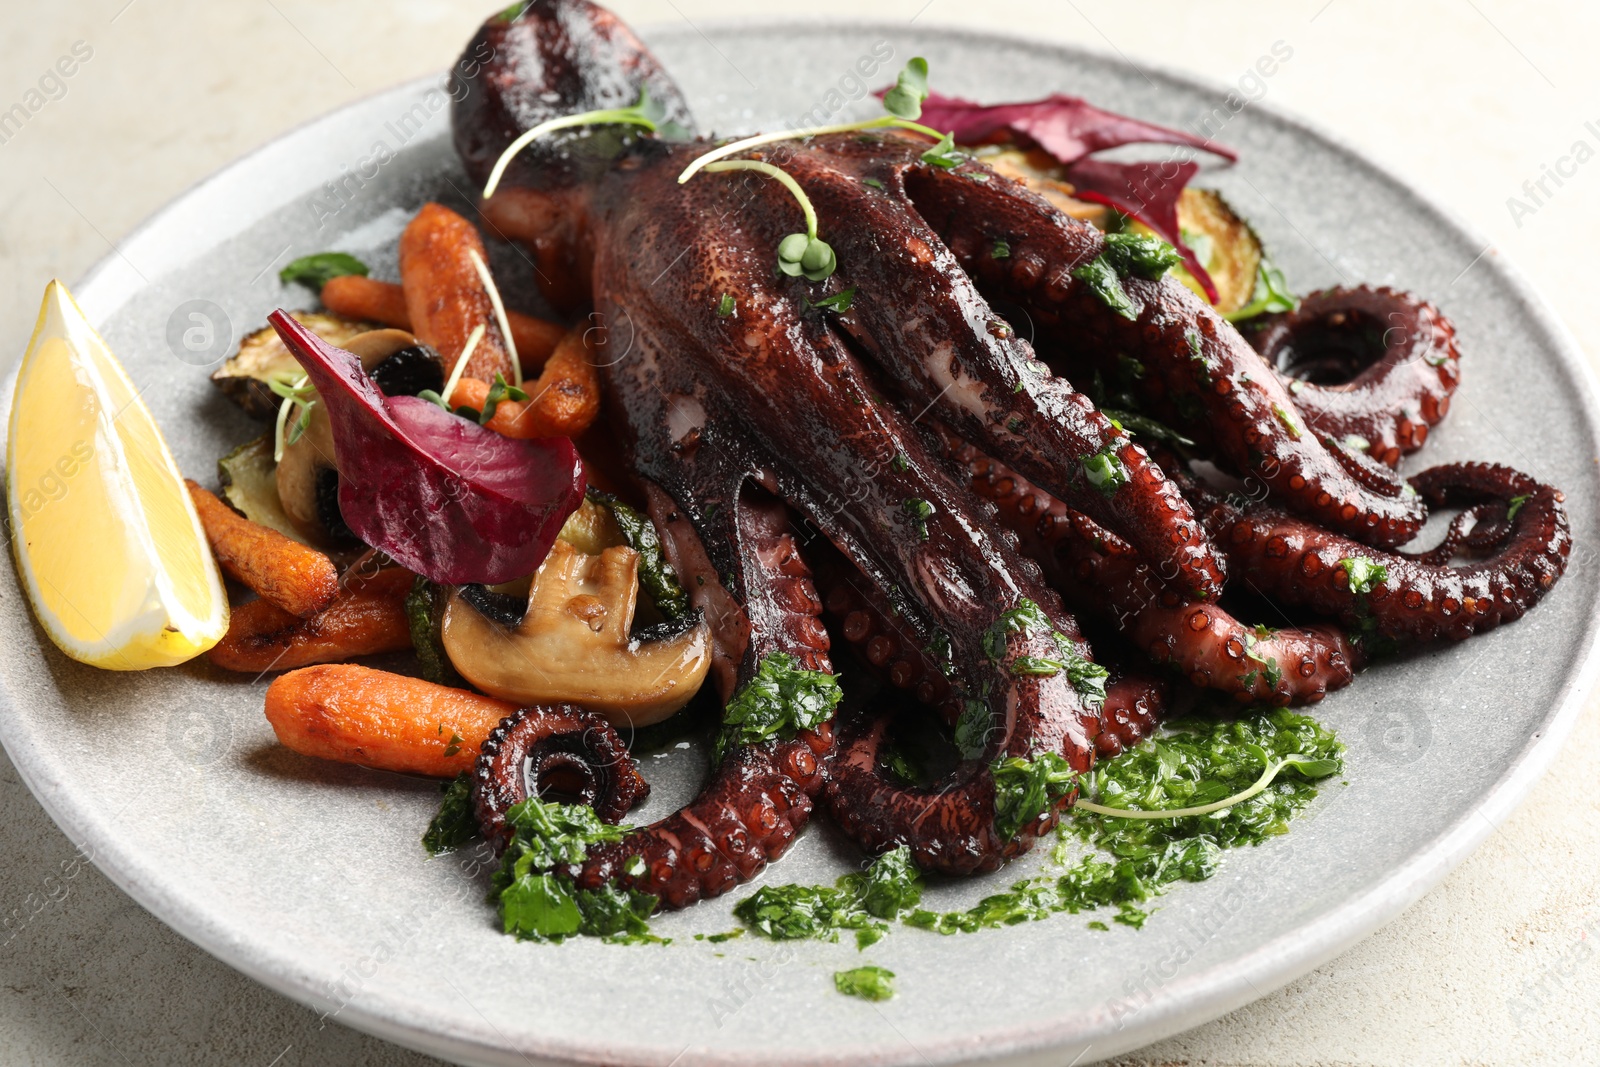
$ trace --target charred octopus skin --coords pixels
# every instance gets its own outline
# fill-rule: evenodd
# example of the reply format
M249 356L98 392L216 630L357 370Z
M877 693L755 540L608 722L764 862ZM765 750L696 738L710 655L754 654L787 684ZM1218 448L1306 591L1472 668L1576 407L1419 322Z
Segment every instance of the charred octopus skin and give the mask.
M644 93L659 109L663 122L692 127L693 120L681 91L629 28L612 13L592 3L541 2L515 6L485 22L466 49L459 70L479 70L473 78L464 79L452 107L453 143L468 173L481 188L506 146L524 131L549 120L576 113L634 106ZM535 257L541 290L556 307L569 312L587 301L590 266L586 203L589 189L639 131L634 126L600 125L555 131L531 145L511 162L503 192L482 203L484 218L503 235L524 244Z
M821 607L790 526L791 512L821 529L925 644L947 641L963 692L988 707L987 745L944 791L908 791L886 779L872 760L851 762L835 789L855 810L882 812L867 825L851 819L871 849L907 844L927 866L954 871L989 869L1024 848L1057 817L1053 809L1003 840L997 830L989 763L1002 755L1062 754L1080 771L1092 765L1094 709L1064 674L1044 676L1011 670L1018 657L1057 657L1064 639L1089 663L1073 622L981 502L932 454L908 414L882 398L885 387L852 353L838 324L811 304L805 283L772 276L772 249L793 226L794 205L776 188L710 179L681 187L675 176L704 146L677 147L639 138L595 184L573 191L578 172L550 173L518 191L523 202L581 215L572 232L588 234L595 308L607 327L606 392L634 469L650 487L654 513L684 562L685 584L713 625L717 679L725 700L740 691L776 651L826 670L827 635L817 617ZM810 806L832 745L829 731L806 756L772 756L759 745L730 753L683 827L706 845L665 856L624 843L591 856L593 879L631 878L629 858L642 854L649 880L638 884L675 905L720 891L751 875L774 852L751 819ZM590 4L535 5L485 68L481 86L492 95L502 72L522 66L513 46L548 53L547 36L567 34L574 19L603 18ZM1028 602L1041 605L1051 624L1004 636L986 652L983 638L1003 610ZM1075 409L1099 450L1111 427L1063 384L1054 404ZM1165 549L1207 582L1203 536L1191 521L1186 545ZM790 783L777 805L742 803L748 780L765 776ZM723 240L698 240L709 217L728 220ZM483 178L488 152L464 155L473 178ZM481 103L457 110L458 130L485 113ZM666 867L703 864L690 887ZM457 138L489 145L480 127ZM897 159L916 158L907 142L893 149ZM1165 512L1183 510L1175 495L1160 505ZM624 71L654 70L642 61L623 63ZM941 810L938 819L920 818L931 802ZM521 130L500 129L501 147Z
M502 234L534 250L546 295L567 306L594 304L608 413L669 557L711 633L710 675L725 706L738 706L777 660L821 677L833 671L824 612L869 665L956 731L963 758L945 781L913 787L890 775L883 758L903 696L764 741L727 743L701 794L679 813L592 851L576 880L641 888L675 908L728 890L784 851L820 799L848 834L873 853L905 844L922 867L952 873L988 871L1030 847L1076 796L1070 790L1039 811L1001 820L997 760L1060 757L1078 772L1149 733L1165 712L1169 680L1097 666L1069 608L1176 677L1247 703L1306 704L1349 682L1374 637L1415 640L1465 636L1519 615L1559 578L1570 543L1558 492L1506 468L1454 466L1404 480L1392 468L1444 414L1458 375L1453 329L1428 304L1386 290L1334 292L1258 334L1261 351L1174 279L1127 274L1120 310L1081 276L1112 247L1106 236L975 161L930 163L925 140L883 128L771 144L718 171L679 176L716 143L663 137L666 121L689 125L682 95L628 29L586 0L549 0L488 22L470 49L493 52L454 109L455 140L471 180L485 183L508 147L538 124L582 111L654 101L657 135L605 124L561 129L517 155L482 210ZM1128 371L1146 412L1184 431L1215 464L1265 490L1267 500L1235 504L1195 481L1182 461L1146 450L1072 385ZM577 772L571 760L612 756L604 730L584 744L560 741L549 774L609 818L638 795L627 775ZM800 225L798 203L770 174L774 160L813 204L838 261L811 282L776 269L775 252ZM1216 603L1230 578L1341 624L1269 630L1244 624ZM1401 324L1324 374L1307 372L1303 359L1375 321ZM1439 548L1403 554L1430 505L1467 507ZM513 738L532 758L580 723L539 714ZM1460 552L1488 557L1472 568L1450 566Z
M1092 226L1054 211L1020 185L997 175L984 182L965 180L958 170L916 174L907 189L920 211L983 291L1015 300L1053 347L1052 363L1070 373L1126 374L1148 408L1210 449L1239 476L1259 479L1288 509L1361 542L1388 549L1405 543L1419 531L1427 514L1420 499L1393 472L1339 441L1316 434L1299 412L1288 386L1228 321L1174 279L1125 278L1123 288L1132 305L1132 318L1113 312L1077 273L1105 253L1106 239ZM1012 464L1049 491L1058 489L1021 464ZM991 254L998 240L1007 243L1008 256L998 259ZM998 451L996 457L1009 463L1013 457Z
M1296 311L1265 316L1245 333L1248 340L1280 374L1312 432L1358 449L1391 468L1423 446L1432 427L1444 419L1460 378L1458 346L1454 326L1430 301L1382 286L1327 289L1307 296Z

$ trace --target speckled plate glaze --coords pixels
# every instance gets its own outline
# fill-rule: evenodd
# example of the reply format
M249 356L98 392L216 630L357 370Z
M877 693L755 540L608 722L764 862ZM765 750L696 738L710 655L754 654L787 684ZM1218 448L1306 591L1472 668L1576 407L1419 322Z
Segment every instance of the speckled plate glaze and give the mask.
M1201 174L1257 225L1297 290L1359 280L1410 287L1435 299L1461 328L1465 383L1420 463L1470 458L1508 462L1565 489L1578 544L1566 580L1525 620L1464 644L1374 668L1316 710L1350 745L1346 783L1331 785L1286 838L1229 855L1216 879L1174 888L1142 930L1089 931L1082 915L950 938L902 927L879 945L693 940L731 927L734 895L658 921L669 947L520 944L498 933L470 856L427 860L417 840L437 802L433 783L300 758L277 747L261 712L263 680L227 675L204 664L134 675L99 672L64 659L32 623L10 567L0 579L0 740L42 804L97 865L145 907L223 961L332 1018L425 1051L473 1063L754 1064L1088 1063L1220 1016L1307 971L1390 919L1437 882L1506 816L1555 754L1595 676L1596 409L1585 363L1546 307L1477 238L1380 167L1261 103L1232 116L1221 88L1065 48L919 27L791 24L644 31L688 94L703 127L730 133L789 124L816 107L870 114L871 100L846 102L858 58L892 47L875 86L914 53L928 56L939 90L992 101L1067 91L1157 122L1191 127L1206 117L1244 162ZM442 78L385 92L292 132L189 191L130 237L77 287L80 299L141 388L186 472L209 480L216 457L260 431L206 382L208 367L277 306L306 306L308 293L279 286L275 270L293 256L334 247L356 253L393 278L395 241L407 217L427 198L463 202L468 189L451 152ZM815 824L767 879L826 883L860 859L824 824ZM655 792L641 819L655 818L692 795L703 763L684 748L646 761ZM897 998L874 1005L834 993L831 973L867 961L897 972ZM995 876L939 887L933 906L964 906L1037 868L1036 855ZM225 316L218 339L181 338L194 310ZM503 248L495 268L526 290L526 266Z

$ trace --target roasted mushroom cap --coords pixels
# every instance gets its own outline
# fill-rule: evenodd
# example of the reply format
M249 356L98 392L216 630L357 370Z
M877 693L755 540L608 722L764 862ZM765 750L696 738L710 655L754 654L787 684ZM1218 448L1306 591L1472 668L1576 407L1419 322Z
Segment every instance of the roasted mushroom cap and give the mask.
M327 548L354 540L338 512L337 495L338 478L331 426L323 405L313 405L306 429L292 444L287 444L276 472L278 494L283 510L296 530L310 542ZM348 339L341 346L359 357L364 369L387 395L413 394L427 388L440 389L444 384L442 359L434 351L420 344L412 334L395 328L367 331Z
M281 401L270 388L270 382L300 374L299 365L278 336L274 328L269 325L244 337L238 351L210 376L220 390L248 413L259 418L273 418ZM315 334L331 344L344 348L352 338L373 331L370 325L352 321L324 312L295 311L290 314Z
M639 593L639 554L626 546L607 547L598 555L585 554L566 541L557 540L534 577L521 618L505 618L503 606L512 598L468 586L451 594L441 629L444 649L460 675L487 694L523 704L573 703L598 713L615 725L647 726L669 717L695 696L711 664L709 628L698 614L632 634Z

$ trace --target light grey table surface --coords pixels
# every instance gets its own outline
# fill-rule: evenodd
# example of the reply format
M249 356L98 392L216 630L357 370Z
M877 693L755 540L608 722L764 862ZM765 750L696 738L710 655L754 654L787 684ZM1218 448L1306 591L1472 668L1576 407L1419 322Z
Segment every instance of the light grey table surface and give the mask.
M915 20L1029 32L1233 84L1279 40L1294 54L1265 84L1264 98L1307 116L1395 168L1485 234L1486 256L1511 256L1562 315L1592 359L1600 350L1600 324L1588 316L1600 235L1600 67L1593 55L1600 5L1499 0L1295 0L1198 4L1171 0L959 4L958 0L893 0L873 6L829 0L762 7L723 0L618 1L614 7L634 24L773 14ZM494 2L319 0L7 0L0 8L0 112L22 102L33 112L22 126L0 128L0 353L7 368L25 345L47 279L76 279L139 221L201 177L298 123L401 80L446 67ZM1550 773L1513 817L1434 892L1357 948L1259 1002L1124 1061L1169 1064L1480 1064L1600 1062L1600 966L1594 944L1600 936L1600 722L1591 705ZM0 1064L414 1064L434 1061L330 1023L230 970L154 920L75 853L0 755ZM76 44L79 62L70 78L40 82Z

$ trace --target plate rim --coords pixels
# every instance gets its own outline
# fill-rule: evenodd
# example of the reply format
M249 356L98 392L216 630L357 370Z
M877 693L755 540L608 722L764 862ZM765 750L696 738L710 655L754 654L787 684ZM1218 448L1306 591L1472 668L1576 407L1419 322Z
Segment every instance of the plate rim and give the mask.
M976 1059L1021 1062L1079 1048L1096 1050L1096 1059L1141 1047L1221 1016L1284 985L1352 947L1433 889L1511 815L1554 761L1600 679L1600 619L1590 616L1586 644L1569 666L1558 696L1536 731L1492 786L1455 822L1366 891L1353 895L1322 915L1226 963L1166 982L1141 1008L1137 1042L1118 1041L1119 1027L1106 1032L1100 1012L1031 1025L998 1027L916 1052L935 1063ZM238 938L167 899L131 849L119 850L113 836L85 812L73 812L71 783L50 779L47 769L28 761L40 741L18 725L11 688L0 684L0 739L24 783L52 820L78 848L91 847L91 863L168 928L221 962L293 1001L319 1011L325 1006L302 965L266 942ZM1258 100L1247 105L1370 171L1439 222L1484 250L1479 258L1546 329L1558 363L1573 383L1572 402L1594 440L1600 443L1600 379L1564 321L1507 257L1452 209L1427 196L1411 179L1330 129L1274 102ZM356 1029L426 1054L493 1064L578 1063L620 1055L635 1063L650 1060L650 1046L571 1045L556 1038L536 1050L488 1044L465 1034L405 1024L406 1004L369 991L372 1007L355 997L330 1016ZM437 87L442 70L364 94L339 107L294 124L185 187L126 233L72 287L82 298L120 265L125 253L205 189L219 184L295 138L355 108ZM915 28L917 34L941 36L958 47L975 37L1041 55L1114 67L1122 64L1159 79L1157 90L1178 86L1222 99L1231 87L1154 60L1133 61L1102 49L1071 42L1030 38L1011 30L978 30L936 19ZM749 16L707 20L689 29L720 32L849 30L903 32L905 27L873 18L831 17L827 20ZM838 1051L801 1058L760 1057L766 1063L859 1062ZM653 33L688 33L679 24L650 21L635 27L648 44ZM8 415L15 370L0 385L0 402Z

